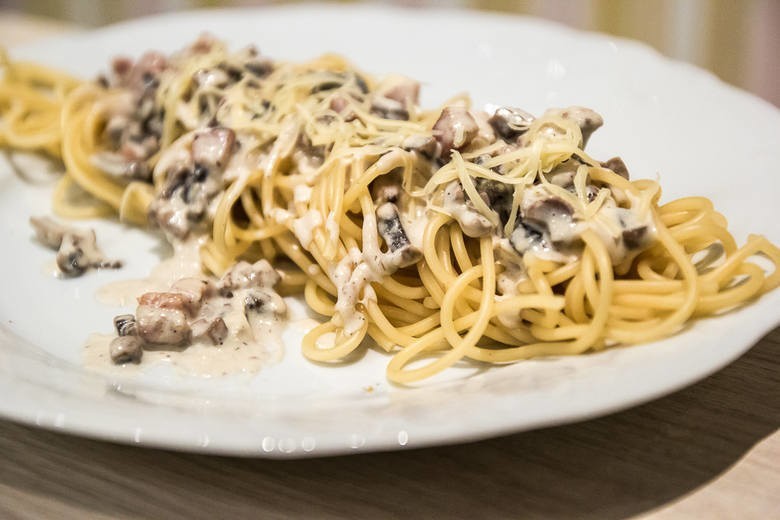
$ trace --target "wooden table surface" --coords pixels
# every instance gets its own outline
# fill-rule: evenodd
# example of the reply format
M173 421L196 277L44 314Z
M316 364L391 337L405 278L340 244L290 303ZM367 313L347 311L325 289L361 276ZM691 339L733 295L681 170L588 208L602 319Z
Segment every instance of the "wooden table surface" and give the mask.
M780 518L780 327L769 334L740 359L718 373L685 390L628 411L585 422L512 435L474 443L408 451L289 461L254 460L179 453L111 444L0 421L0 518L288 518L384 517L509 518L722 518L757 519ZM0 11L0 45L9 45L72 29L58 24Z

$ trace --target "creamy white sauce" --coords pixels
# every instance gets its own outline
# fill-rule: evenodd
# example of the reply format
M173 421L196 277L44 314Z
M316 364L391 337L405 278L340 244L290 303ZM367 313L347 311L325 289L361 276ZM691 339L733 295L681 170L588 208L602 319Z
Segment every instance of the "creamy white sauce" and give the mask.
M656 238L656 229L651 212L647 211L642 214L636 209L640 204L638 199L629 193L625 194L631 204L631 208L621 208L616 205L614 199L608 198L599 210L589 222L590 228L595 231L609 252L613 264L617 264L635 256L641 252L642 248L632 250L627 248L622 238L623 231L642 227L646 227L644 242L649 243Z
M312 188L305 184L299 184L294 187L294 202L299 203L307 203L311 200Z
M214 346L208 340L195 342L186 347L176 346L162 346L145 348L142 360L139 364L116 365L111 360L109 354L109 345L116 336L104 334L90 334L83 351L84 366L88 369L111 374L127 374L140 373L151 368L162 365L171 367L181 374L208 377L216 377L233 374L246 373L255 373L267 366L279 362L283 356L283 345L280 335L279 327L269 323L266 329L256 330L256 337L254 341L247 341L230 334L222 345Z
M340 228L334 212L332 210L328 215L328 216L325 222L325 228L328 234L330 241L334 243L338 240L340 232Z
M496 263L503 266L503 271L496 276L496 285L497 289L496 302L519 295L518 285L528 278L523 263L523 258L514 249L508 239L493 237L493 244ZM497 314L498 321L503 325L509 328L516 328L522 326L522 321L519 310L508 310Z
M191 165L192 161L192 155L191 151L192 145L196 132L192 131L180 137L170 145L160 157L154 169L154 179L162 179L166 173L179 165Z
M260 164L259 156L256 151L259 141L255 136L244 133L237 133L236 138L237 146L234 153L231 154L222 176L223 182L232 182L240 178L244 178L250 175L257 170ZM214 198L218 201L219 197Z
M113 282L98 289L95 296L100 302L107 305L124 306L135 303L136 299L143 294L149 292L164 292L179 279L183 278L203 276L200 258L200 248L205 242L206 236L175 243L173 256L161 262L153 268L148 277L140 279Z
M282 159L288 157L293 153L298 137L300 130L300 126L298 120L293 117L288 117L282 124L278 135L268 155L264 157L261 163L261 168L266 176L270 176L273 172L278 162Z
M468 205L465 201L465 196L463 193L458 181L453 181L444 189L443 206L443 210L459 223L463 233L470 237L478 237L483 236L492 231L493 226L489 220L483 215Z
M185 345L145 345L141 364L114 365L109 354L109 345L116 335L91 334L84 349L84 361L87 368L103 371L127 373L141 371L150 365L166 364L185 374L211 377L228 374L256 372L266 365L280 361L283 353L283 346L280 335L286 307L285 302L268 287L252 287L232 291L232 297L228 298L217 295L206 299L195 316L191 319L192 323L201 319L209 322L218 317L222 318L228 330L228 335L220 345L216 345L206 336L197 337ZM184 278L208 279L202 272L199 251L204 239L177 244L174 256L160 263L146 279L117 282L105 286L98 291L98 299L104 303L123 306L134 304L137 298L146 292L168 292L174 283ZM254 291L264 291L273 296L270 301L260 312L251 313L248 320L243 305L244 299Z
M425 205L413 203L414 204L407 204L399 213L403 228L411 245L423 252L423 240L425 229L429 220L427 206Z
M320 227L323 223L322 215L317 210L309 210L301 217L293 220L292 227L293 233L304 248L308 249L313 239L313 232L315 228Z

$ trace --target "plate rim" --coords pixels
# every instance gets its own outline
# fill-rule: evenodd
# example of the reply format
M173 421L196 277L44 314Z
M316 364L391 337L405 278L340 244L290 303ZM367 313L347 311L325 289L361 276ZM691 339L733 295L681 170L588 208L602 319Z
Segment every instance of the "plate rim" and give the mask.
M129 430L124 426L116 428L106 423L83 421L70 415L60 420L62 407L68 403L69 396L62 396L62 404L53 403L45 410L39 406L35 417L9 399L0 399L0 417L30 425L91 438L145 446L213 454L264 457L309 457L427 446L470 441L501 435L583 420L612 413L653 400L701 380L729 364L752 347L757 341L780 323L780 317L752 316L761 322L759 327L752 329L748 339L728 347L722 356L691 374L677 373L674 382L652 391L638 391L628 399L624 398L584 411L554 414L519 426L510 420L457 433L442 432L438 435L425 435L403 443L386 435L380 439L356 446L352 439L347 437L331 444L307 451L302 444L288 452L275 444L272 450L266 450L262 443L258 446L255 439L244 444L222 444L197 441L183 443L178 435L163 430L147 432L139 439L136 430ZM743 102L760 103L780 116L780 111L772 104L723 81L713 74L695 66L666 57L653 48L634 40L569 27L553 21L528 16L499 14L460 8L412 8L365 4L353 5L304 3L291 5L238 8L200 9L161 14L119 22L97 29L48 38L39 42L11 47L11 53L32 53L37 49L76 39L88 41L97 34L108 35L114 31L127 31L153 20L162 20L189 17L234 15L241 12L253 14L318 9L396 13L424 12L423 16L444 12L460 17L466 16L494 20L520 20L554 31L562 31L590 39L608 40L620 46L633 48L659 63L679 67L686 73L705 77L714 88L729 90L731 95L738 95ZM6 373L0 380L0 388L7 392L14 392L14 375ZM737 311L749 315L758 314L765 304L750 306ZM776 292L762 298L780 303Z

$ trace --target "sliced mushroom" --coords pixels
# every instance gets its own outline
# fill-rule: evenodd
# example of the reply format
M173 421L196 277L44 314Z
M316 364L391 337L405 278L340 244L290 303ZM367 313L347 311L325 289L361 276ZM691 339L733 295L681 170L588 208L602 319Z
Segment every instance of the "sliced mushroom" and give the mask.
M386 267L390 267L395 269L406 267L415 263L423 256L420 250L411 244L401 222L397 206L391 202L385 202L376 209L377 225L377 230L387 245L389 254L385 260Z
M413 79L404 76L396 75L390 75L383 79L376 90L378 95L387 99L393 100L399 103L404 107L418 104L420 87L420 83Z
M115 269L123 267L121 261L106 259L97 246L95 233L92 229L80 230L60 224L48 217L31 217L30 222L36 233L36 237L45 245L53 249L57 249L56 262L61 272L67 276L77 276L83 274L88 268L108 268Z
M250 73L259 78L264 78L272 72L274 67L272 59L258 56L244 63L244 66Z
M52 249L58 249L62 242L64 235L71 230L71 229L55 221L49 217L30 217L29 221L33 228L36 234L36 238L42 243Z
M591 109L577 106L573 106L563 109L550 109L545 112L545 116L553 115L574 121L580 128L582 136L582 149L586 146L589 139L593 132L603 125L603 118L597 113Z
M508 221L512 206L512 200L514 193L513 187L505 183L493 180L480 178L475 183L477 191L489 207L498 214L501 221L504 225Z
M202 33L198 36L197 40L190 45L187 50L191 54L205 54L211 51L217 43L217 40L210 34L206 33Z
M410 111L418 102L420 83L404 76L392 75L385 78L376 88L371 103L371 113L386 119L401 120L408 120Z
M629 250L633 250L643 248L647 243L649 236L647 226L644 225L624 230L622 234L623 243Z
M244 297L244 314L251 325L254 318L265 318L282 315L286 312L287 308L283 299L275 292L258 288L250 291Z
M438 145L436 139L429 135L415 134L404 139L400 146L405 150L416 152L426 158L431 159L437 155Z
M137 336L131 335L115 337L111 342L109 348L109 353L112 361L116 364L137 363L141 360L143 352L143 347L144 343L142 339Z
M371 113L385 119L396 120L409 120L409 112L403 103L393 99L382 97L376 97L372 102L370 110Z
M334 95L331 99L329 106L331 110L341 115L344 121L348 122L353 121L358 117L350 107L350 102L347 96L338 95Z
M390 202L397 203L402 193L401 181L400 176L394 170L377 178L370 184L371 193L375 204L378 206L385 202Z
M553 243L560 242L568 242L575 238L574 233L573 208L563 200L557 197L550 197L535 202L523 210L523 219L527 224L530 223L535 229L544 230L549 235L550 239Z
M128 58L122 57L116 58L112 63L112 72L110 80L111 85L126 88L139 92L143 91L146 87L158 77L162 71L168 67L168 63L165 56L156 52L148 52L143 55L135 62Z
M619 157L614 157L600 164L602 166L611 170L618 175L629 181L629 173L628 169L623 160Z
M149 206L148 217L150 223L157 225L167 233L178 239L183 239L194 229L206 222L209 213L213 208L210 203L223 189L221 171L234 147L235 135L231 130L217 127L207 130L182 136L158 162L155 168L155 177L164 179L160 192Z
M192 142L192 156L195 163L206 166L215 166L219 168L223 167L233 150L235 142L235 133L230 129L221 127L217 127L196 133Z
M121 179L142 181L147 182L151 180L151 170L145 160L128 158L126 154L105 151L94 154L90 159L91 163L105 173ZM134 155L143 155L142 154L132 154Z
M323 75L321 81L313 86L310 91L311 94L315 94L321 92L326 92L340 88L346 84L350 79L348 75L344 73L331 72Z
M87 230L76 233L70 232L64 234L62 242L56 256L56 262L61 272L67 276L78 276L84 273L87 269L92 268L100 269L104 268L117 269L122 267L122 262L115 260L107 260L97 247L95 234L93 230Z
M556 166L549 172L545 174L548 181L553 184L573 192L574 190L574 178L578 169L583 163L573 157L562 162Z
M488 121L498 135L505 140L510 142L515 140L529 129L534 120L533 115L521 109L512 107L499 107Z
M218 68L199 69L193 76L193 79L198 86L204 88L223 88L227 86L230 81L230 79L225 71Z
M118 336L133 336L137 334L135 316L131 314L124 314L114 317L113 321L115 329L117 332Z
M184 203L173 204L167 203L164 200L156 199L149 205L148 218L149 222L157 226L173 237L182 240L186 238L189 233L192 226L190 219L187 218L186 207Z
M510 236L509 240L513 248L522 255L531 250L538 248L545 249L550 248L542 230L536 228L533 223L529 222L518 221L517 225Z
M459 181L453 181L445 187L443 201L444 208L459 224L464 234L473 238L488 235L495 227L488 218L476 210L471 202L467 200L462 186Z
M448 159L452 149L459 150L467 146L474 138L477 135L479 128L474 118L465 107L453 106L449 106L444 108L439 118L433 126L433 132L434 136L441 146L441 151L443 159Z
M85 257L84 251L80 246L81 240L72 234L66 233L63 238L60 248L56 256L56 263L61 272L67 276L80 276L90 265L89 261Z
M221 316L213 319L209 319L201 318L192 323L191 329L192 333L192 337L196 339L201 338L208 338L213 345L221 345L228 336L228 328Z
M150 182L152 177L152 170L146 160L133 160L125 164L126 166L122 176L132 181ZM157 150L156 143L154 149Z

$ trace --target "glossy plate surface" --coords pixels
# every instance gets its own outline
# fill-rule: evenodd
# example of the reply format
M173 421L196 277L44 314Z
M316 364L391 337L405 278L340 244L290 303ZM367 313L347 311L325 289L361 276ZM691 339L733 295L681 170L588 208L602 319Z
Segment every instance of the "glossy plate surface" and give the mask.
M90 332L110 332L111 317L119 311L96 302L94 292L109 281L145 276L165 251L156 237L109 221L95 224L103 251L127 261L120 272L98 272L73 280L55 280L47 272L54 256L34 241L27 220L30 215L49 213L51 182L43 164L22 157L11 158L28 179L21 180L6 156L0 156L0 231L3 241L0 259L0 414L14 420L115 441L187 450L253 456L294 457L414 447L468 440L593 417L641 403L697 381L735 359L780 321L780 290L736 312L697 322L677 336L656 343L572 358L537 360L486 370L460 367L415 388L394 388L384 380L385 356L369 349L356 363L336 368L307 363L299 352L302 322L293 323L284 334L285 348L282 360L254 374L209 379L181 375L164 367L133 374L99 374L82 369L82 345ZM207 30L235 47L255 42L263 53L278 59L307 59L324 52L342 53L371 74L402 73L423 81L423 105L432 106L459 92L470 91L477 107L487 103L520 106L535 114L551 106L584 105L601 112L607 124L593 136L588 149L594 157L623 156L634 177L661 177L665 200L686 195L709 196L727 217L740 243L753 231L780 242L780 185L778 181L780 113L775 107L724 84L706 72L668 60L640 44L572 30L537 20L466 12L314 5L247 10L183 13L145 19L12 50L15 57L31 59L92 78L117 54L138 55L149 48L172 52ZM306 314L300 303L292 302L298 316Z

